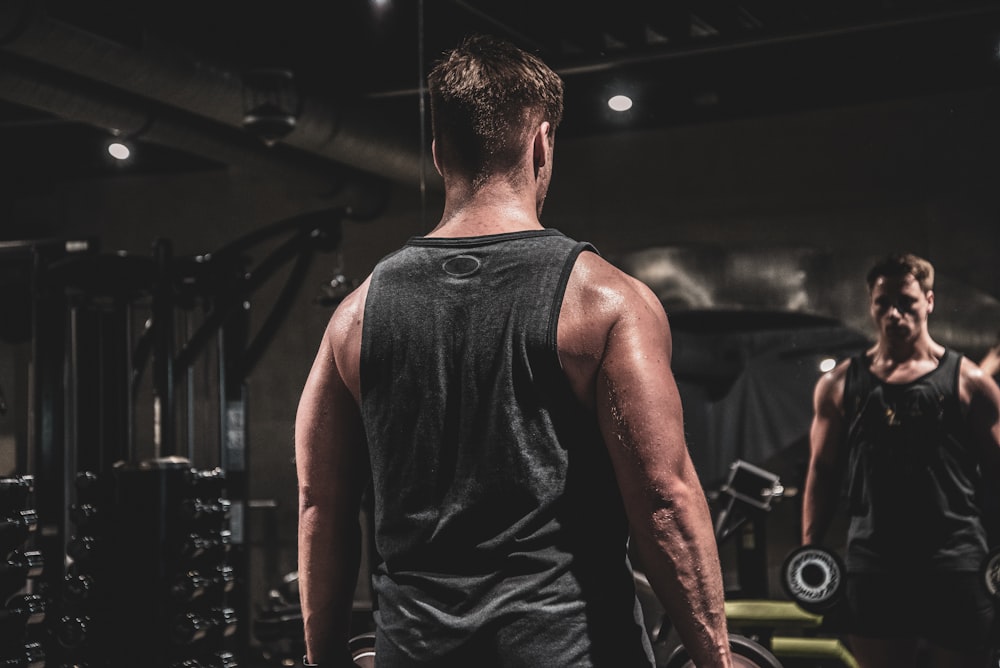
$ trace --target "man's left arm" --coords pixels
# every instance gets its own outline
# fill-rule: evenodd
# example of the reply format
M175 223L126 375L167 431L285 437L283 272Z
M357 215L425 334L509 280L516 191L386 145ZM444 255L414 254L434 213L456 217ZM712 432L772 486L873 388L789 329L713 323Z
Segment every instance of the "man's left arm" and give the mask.
M969 407L968 418L973 437L984 453L984 461L992 479L1000 481L1000 389L995 381L977 365L967 359L963 359L961 373L961 392Z
M359 517L361 497L368 480L368 462L359 410L338 366L335 355L336 337L335 314L321 344L300 399L295 424L295 450L299 489L298 577L308 662L325 666L352 666L348 645L352 607L359 565L361 539Z

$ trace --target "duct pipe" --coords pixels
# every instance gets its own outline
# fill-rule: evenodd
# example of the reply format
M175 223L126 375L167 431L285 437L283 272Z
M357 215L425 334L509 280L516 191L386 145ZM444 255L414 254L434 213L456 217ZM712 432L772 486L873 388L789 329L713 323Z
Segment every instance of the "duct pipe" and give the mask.
M243 99L242 79L239 74L166 52L138 51L48 17L29 0L21 0L0 11L0 49L20 57L43 64L236 128L241 128ZM421 164L431 158L422 155L417 140L401 134L396 125L378 122L378 114L372 109L342 105L335 107L316 97L302 96L302 108L295 129L279 143L361 170L404 183L419 183L420 179L437 177L433 166L422 171Z
M307 165L299 158L266 147L254 138L230 128L222 128L208 120L187 116L170 109L157 109L156 105L139 103L120 92L105 90L62 73L40 72L45 69L33 64L12 62L12 58L0 56L0 99L53 114L67 120L105 128L126 135L136 134L139 140L167 146L239 169L268 174L281 170L291 187L327 196L341 190L348 175L348 169L319 161L314 165Z

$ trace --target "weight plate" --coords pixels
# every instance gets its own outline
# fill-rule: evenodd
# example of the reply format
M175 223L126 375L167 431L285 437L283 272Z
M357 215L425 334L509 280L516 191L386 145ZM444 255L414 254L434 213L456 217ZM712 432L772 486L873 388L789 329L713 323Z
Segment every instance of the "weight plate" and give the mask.
M760 644L744 636L730 633L729 638L734 668L782 668L781 664L773 654ZM694 668L694 664L685 648L681 646L673 651L663 668Z
M812 612L823 612L829 609L840 600L845 586L844 567L839 557L828 549L812 546L803 546L792 551L785 560L782 569L782 585L787 595L801 607Z
M981 571L985 588L990 597L996 599L1000 599L1000 548L995 548L986 555Z

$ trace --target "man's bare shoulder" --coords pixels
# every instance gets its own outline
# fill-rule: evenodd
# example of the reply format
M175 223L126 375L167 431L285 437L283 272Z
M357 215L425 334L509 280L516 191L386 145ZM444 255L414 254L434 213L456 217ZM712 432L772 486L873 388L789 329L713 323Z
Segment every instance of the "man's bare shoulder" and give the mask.
M660 301L647 285L626 273L595 253L583 252L574 266L567 292L568 304L602 320L616 320L623 316L634 316L650 312L658 317L662 316L664 326L667 322Z
M959 378L959 389L962 402L967 404L975 397L981 397L988 400L992 403L1000 402L1000 395L996 383L990 375L984 371L982 367L967 357L963 356L960 363Z
M334 358L336 367L345 383L357 400L360 396L360 358L364 313L370 280L370 275L360 286L353 291L339 304L330 318L325 332L323 344Z
M670 352L670 333L665 314L657 298L647 286L615 267L595 253L585 252L578 257L571 273L559 315L557 342L559 357L576 395L587 406L593 406L596 374L605 361L609 342L614 331L636 342L627 348L636 354L643 354L648 341L654 341L658 352L665 352L668 360ZM646 332L648 337L635 336L636 332Z
M363 322L364 309L371 278L369 276L364 282L345 297L333 312L328 323L326 334L329 342L339 344L350 338L354 331L360 329Z
M831 370L823 375L817 380L814 397L817 409L824 412L834 411L840 414L843 410L843 398L846 378L848 370L852 362L851 357L840 362Z
M977 383L982 382L987 376L982 367L966 356L962 356L960 363L960 375L967 380Z

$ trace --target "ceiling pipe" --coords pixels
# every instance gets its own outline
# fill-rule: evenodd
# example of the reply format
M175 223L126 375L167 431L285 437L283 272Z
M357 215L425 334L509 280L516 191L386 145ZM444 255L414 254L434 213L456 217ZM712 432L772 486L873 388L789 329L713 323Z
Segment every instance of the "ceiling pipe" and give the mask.
M280 171L292 187L317 194L333 194L341 189L350 176L349 169L326 163L310 165L285 151L273 151L246 134L202 119L136 100L118 91L110 91L59 72L42 72L43 68L31 63L12 62L10 57L0 56L0 99L55 115L63 119L108 129L110 138L113 134L174 148L227 166L237 171L270 174Z
M155 52L151 49L138 51L49 17L30 0L22 0L16 9L9 8L19 3L3 3L8 7L0 11L0 49L8 53L98 82L242 131L243 109L243 84L241 74L163 50ZM398 125L380 121L378 112L370 106L334 105L316 97L301 95L301 110L294 129L278 143L401 183L418 184L423 179L436 177L435 169L421 169L421 164L430 161L416 139L399 131ZM51 112L63 116L57 109Z

